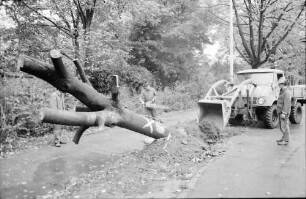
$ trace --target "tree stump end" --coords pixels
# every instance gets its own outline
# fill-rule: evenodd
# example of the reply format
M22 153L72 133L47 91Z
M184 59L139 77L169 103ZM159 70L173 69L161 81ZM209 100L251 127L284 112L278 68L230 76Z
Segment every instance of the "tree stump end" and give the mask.
M53 58L58 59L56 58L61 58L62 55L60 50L54 49L50 51L50 57Z

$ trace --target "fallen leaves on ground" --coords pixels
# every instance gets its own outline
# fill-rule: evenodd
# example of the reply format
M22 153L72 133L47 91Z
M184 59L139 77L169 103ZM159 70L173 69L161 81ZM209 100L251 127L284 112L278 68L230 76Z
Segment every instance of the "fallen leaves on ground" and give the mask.
M154 192L163 191L163 187L166 182L170 180L190 181L200 168L210 159L225 153L224 144L220 139L229 137L238 133L237 128L229 128L222 132L218 132L220 136L215 136L216 130L214 127L210 129L206 126L206 130L202 132L197 123L193 121L182 125L174 127L169 127L172 133L166 138L156 140L150 144L144 146L143 150L130 152L122 155L114 164L103 167L99 170L95 170L70 179L63 184L62 190L50 195L46 198L71 198L76 197L85 198L135 197L150 193L154 195ZM175 194L179 194L183 189L187 189L188 185L181 185L181 187L173 187ZM238 131L240 134L245 131Z

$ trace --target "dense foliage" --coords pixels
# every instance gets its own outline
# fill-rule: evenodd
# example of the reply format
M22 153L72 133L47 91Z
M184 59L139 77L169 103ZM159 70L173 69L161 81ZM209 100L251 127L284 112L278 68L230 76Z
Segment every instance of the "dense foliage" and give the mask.
M52 129L52 125L46 124L41 124L36 121L36 117L33 117L33 114L38 114L39 109L45 106L48 106L49 102L50 101L46 100L53 89L45 83L39 80L33 78L15 77L9 77L5 79L5 81L1 78L2 82L2 86L0 90L1 110L1 125L0 148L1 152L5 151L8 152L19 146L18 145L17 138L22 138L42 136L43 135L50 132Z
M279 1L257 1L253 2L250 0L242 2L238 4L239 1L233 0L233 6L234 8L237 27L241 42L241 46L237 48L238 51L243 58L254 68L258 68L274 56L279 46L297 24L303 22L304 11L305 7L305 1L302 0L294 1L283 0ZM304 32L301 32L301 37L304 37Z

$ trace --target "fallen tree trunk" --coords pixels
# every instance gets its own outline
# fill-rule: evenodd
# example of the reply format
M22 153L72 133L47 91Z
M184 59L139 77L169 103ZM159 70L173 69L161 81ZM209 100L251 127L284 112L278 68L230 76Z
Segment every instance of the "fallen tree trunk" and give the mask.
M50 54L54 67L51 65L40 61L34 58L24 55L19 55L18 66L21 71L22 71L37 77L49 83L64 93L69 93L85 105L87 106L88 110L84 112L74 112L54 110L45 108L41 110L41 118L42 122L66 125L81 126L75 136L74 141L77 144L80 137L85 130L91 126L99 126L103 125L110 126L117 126L131 130L156 139L168 136L167 129L157 122L135 113L123 107L117 99L118 93L114 93L112 99L107 98L102 94L95 90L84 76L85 73L78 62L74 61L78 70L82 77L83 82L70 74L63 64L60 51L56 50L52 50ZM118 92L118 89L112 89L116 92Z

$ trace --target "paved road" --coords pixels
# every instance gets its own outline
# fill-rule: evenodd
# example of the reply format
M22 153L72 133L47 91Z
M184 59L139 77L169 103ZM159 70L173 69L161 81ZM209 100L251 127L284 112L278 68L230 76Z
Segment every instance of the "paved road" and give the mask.
M241 136L232 137L229 143L229 148L226 154L217 159L208 166L197 181L193 189L184 197L291 197L296 196L301 197L305 197L305 124L292 126L292 141L289 146L277 146L275 141L280 135L279 130L269 130L265 129L261 126L250 128L247 133ZM1 199L18 197L21 198L34 198L38 195L44 195L51 191L59 189L59 184L73 176L77 176L82 173L97 169L111 163L117 159L123 153L136 149L142 149L145 136L119 128L115 128L110 131L83 137L79 145L75 145L71 142L62 148L48 147L34 151L20 153L9 159L1 160L0 169L0 187L1 191L0 196ZM196 118L197 111L188 111L184 112L176 112L168 114L163 118L167 125L172 125L178 122L192 118Z
M306 197L305 188L305 117L300 125L291 125L291 143L287 146L283 146L277 145L275 140L280 138L280 133L279 129L264 129L263 124L260 123L254 127L248 129L246 134L231 138L229 148L225 155L220 157L210 164L205 168L192 189L185 197L197 198L230 197L297 197Z
M72 177L76 177L83 173L98 169L112 163L120 157L120 154L143 148L144 144L143 142L146 136L121 128L116 127L105 132L93 134L87 136L83 136L78 146L71 142L59 148L49 146L38 150L30 151L26 151L16 155L11 158L0 161L0 199L23 198L35 198L40 195L45 195L49 192L61 189L61 184L66 180ZM175 124L192 118L196 118L196 109L182 112L172 112L161 117L167 126Z

